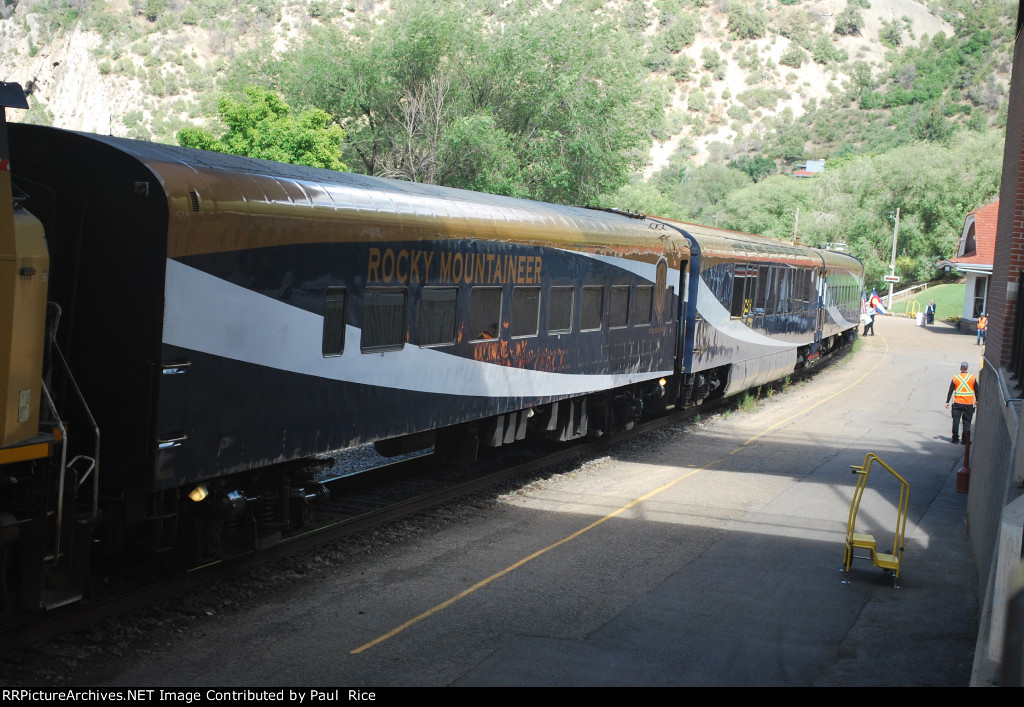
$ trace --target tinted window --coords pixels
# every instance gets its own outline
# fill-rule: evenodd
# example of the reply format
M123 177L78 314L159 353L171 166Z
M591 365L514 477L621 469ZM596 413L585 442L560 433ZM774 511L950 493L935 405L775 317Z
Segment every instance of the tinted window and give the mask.
M538 334L539 324L540 287L515 287L513 291L510 316L510 336L515 337L534 336Z
M752 295L752 290L756 281L757 270L742 264L736 264L733 282L733 288L730 314L734 317L741 317L748 313L750 306L749 300Z
M453 344L456 336L457 314L457 298L458 290L454 288L424 288L421 295L420 306L419 331L419 346L426 346Z
M634 325L637 326L650 324L652 320L652 302L653 286L638 286L635 291L634 308Z
M755 314L763 314L767 298L770 285L771 269L767 266L760 266L757 278L755 305Z
M388 290L367 290L364 294L362 325L361 352L370 352L400 350L404 344L406 328L406 301L407 293L405 289L392 289Z
M603 313L603 288L599 287L584 287L582 293L580 327L580 331L596 330L601 328Z
M611 289L609 305L609 328L621 328L626 326L628 322L629 292L629 286L613 286Z
M548 332L552 333L571 332L574 295L574 289L570 287L553 287L549 289Z
M325 294L322 351L323 356L338 356L343 353L345 338L346 287L328 287Z
M769 281L766 285L767 295L764 307L766 314L773 314L776 312L778 303L779 283L781 272L778 268L772 267L768 269L769 277Z
M479 341L497 339L499 331L499 324L501 320L501 311L502 289L496 288L474 287L471 293L470 314L470 335L472 340Z

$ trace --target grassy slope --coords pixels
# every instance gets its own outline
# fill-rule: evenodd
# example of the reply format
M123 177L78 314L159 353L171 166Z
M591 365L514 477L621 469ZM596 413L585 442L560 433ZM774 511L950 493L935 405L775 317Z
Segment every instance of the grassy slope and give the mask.
M948 318L959 319L962 314L965 292L965 284L961 282L931 286L920 292L914 297L910 299L896 302L892 308L894 314L923 312L930 301L934 299L936 303L936 321L941 321ZM880 293L884 300L886 293Z

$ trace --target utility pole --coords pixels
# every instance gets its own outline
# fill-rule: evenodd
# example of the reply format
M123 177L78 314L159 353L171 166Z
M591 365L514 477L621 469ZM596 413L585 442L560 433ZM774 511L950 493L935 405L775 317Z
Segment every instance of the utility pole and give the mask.
M800 244L798 232L798 226L800 209L798 208L793 212L795 217L794 226L794 245L798 245Z
M895 278L895 264L896 250L900 212L900 208L898 207L895 213L895 221L893 239L892 252L890 266L890 275ZM887 309L891 309L892 305L893 291L894 280L890 280L889 285L889 294L888 298Z

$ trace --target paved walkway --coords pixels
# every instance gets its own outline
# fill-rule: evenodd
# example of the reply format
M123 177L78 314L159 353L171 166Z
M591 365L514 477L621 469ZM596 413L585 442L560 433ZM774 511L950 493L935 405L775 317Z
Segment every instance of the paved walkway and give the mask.
M624 445L611 457L527 490L460 522L277 595L242 616L212 620L163 652L126 666L108 686L223 686L370 687L407 686L514 686L969 685L977 626L976 571L965 531L966 496L954 489L965 448L950 443L949 413L943 406L948 382L964 358L975 371L981 349L946 325L918 328L912 320L881 317L859 352L813 380L763 402L750 412L737 412L654 435L644 444ZM856 478L849 471L873 451L910 482L910 514L899 586L865 560L855 561L847 583L841 570L846 519ZM898 485L884 473L873 473L861 507L860 526L891 547Z

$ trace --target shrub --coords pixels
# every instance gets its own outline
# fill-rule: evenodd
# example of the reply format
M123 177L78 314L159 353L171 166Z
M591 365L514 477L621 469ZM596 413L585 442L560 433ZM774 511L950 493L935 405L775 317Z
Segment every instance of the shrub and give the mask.
M879 41L886 46L892 48L899 47L902 43L902 29L899 22L895 21L889 22L882 20L882 27L879 32Z
M806 52L794 43L790 47L779 59L779 63L794 68L799 68L807 57Z
M787 96L789 94L777 89L768 89L763 87L745 91L737 96L737 99L751 110L761 107L772 109L776 106L780 98Z
M673 60L670 72L671 76L677 80L682 81L689 81L692 68L692 62L685 54L681 54Z
M826 64L832 61L838 60L839 54L830 36L823 34L818 36L813 45L812 56L813 61L820 64Z
M163 75L158 70L154 69L151 73L149 83L149 89L151 94L158 97L164 96L166 87Z
M745 7L733 4L726 13L728 18L727 25L730 35L737 39L756 39L764 37L767 29L767 16L762 12L752 11Z
M863 18L859 10L851 4L848 4L846 8L837 16L834 33L844 36L856 36L860 35L863 24Z
M698 28L697 22L693 16L687 13L679 16L663 33L664 42L667 49L674 53L679 51L692 44L696 36Z
M147 0L144 15L149 22L156 22L164 12L166 9L166 0Z
M733 105L728 109L727 114L734 120L745 124L750 122L751 118L750 112L744 105Z

